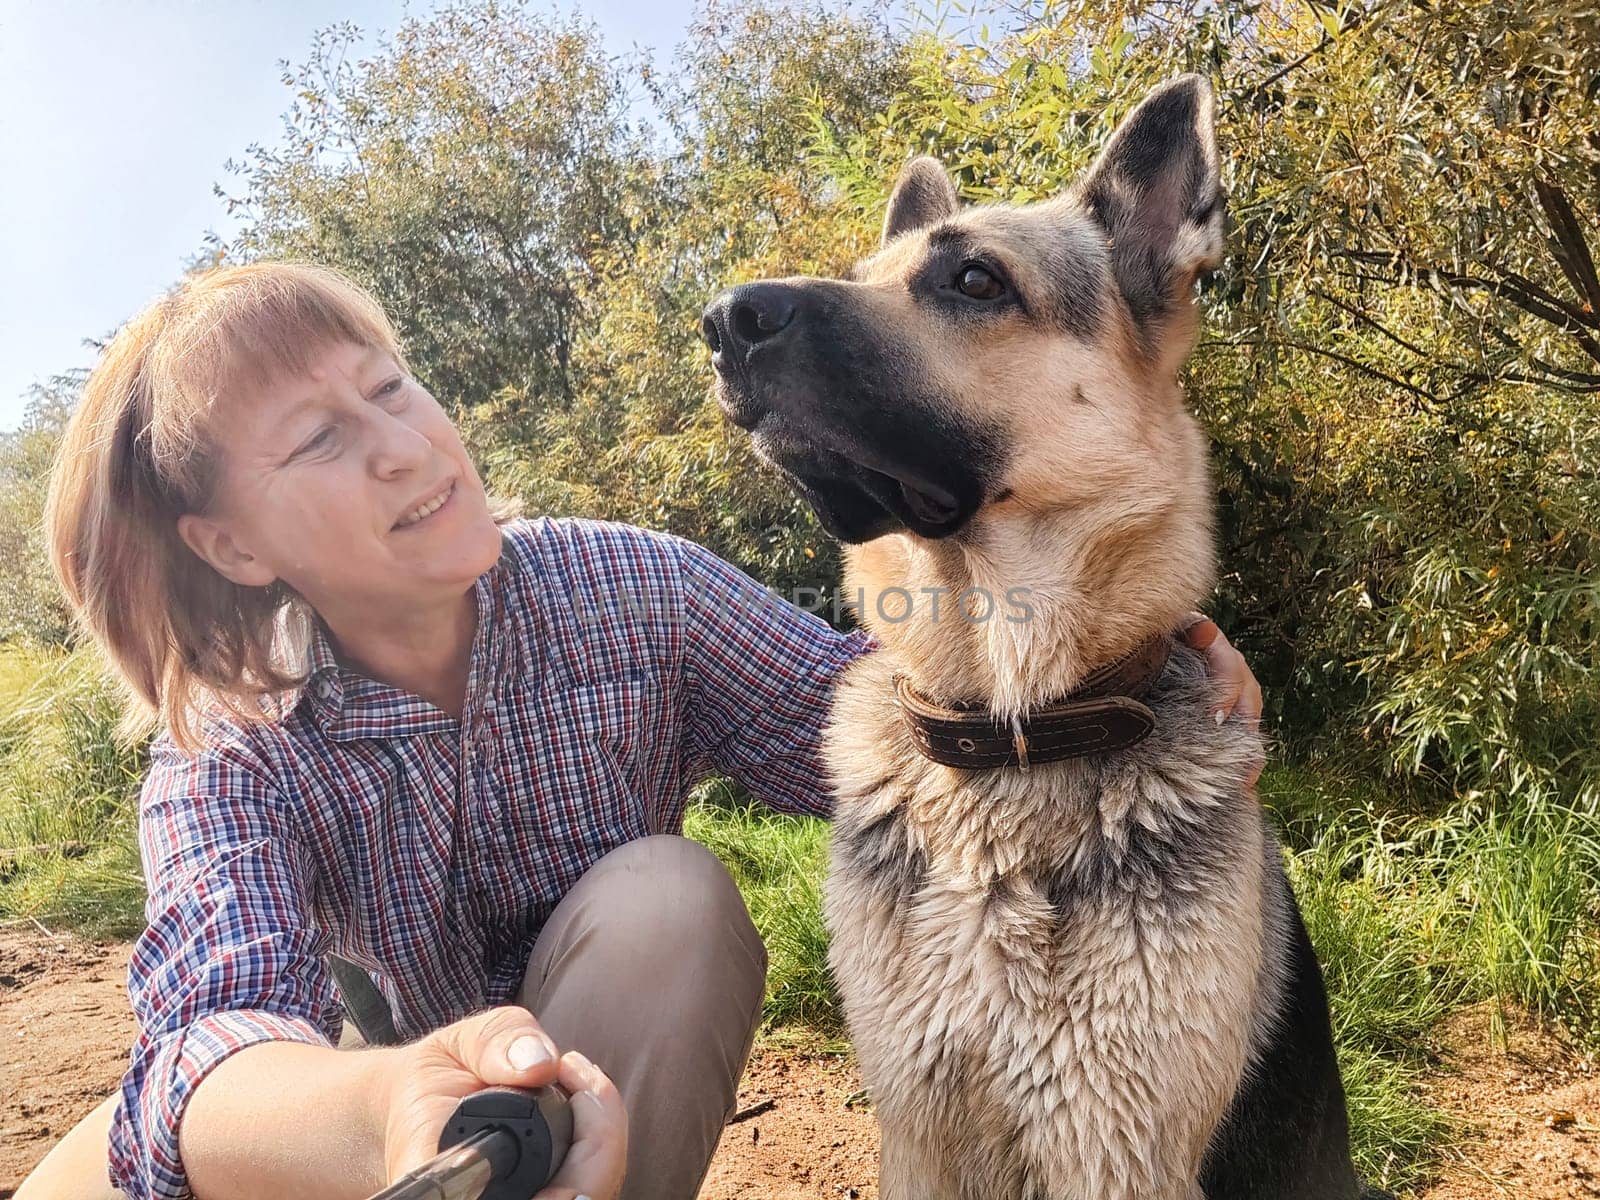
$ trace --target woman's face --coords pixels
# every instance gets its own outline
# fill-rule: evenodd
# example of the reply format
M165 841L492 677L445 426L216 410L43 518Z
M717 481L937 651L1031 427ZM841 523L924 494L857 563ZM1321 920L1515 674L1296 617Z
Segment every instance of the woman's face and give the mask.
M502 546L480 480L449 418L428 392L380 350L339 342L322 351L308 375L246 398L218 417L219 483L210 512L180 518L180 531L193 549L231 580L254 587L283 579L336 627L342 621L412 615L459 597L497 560Z

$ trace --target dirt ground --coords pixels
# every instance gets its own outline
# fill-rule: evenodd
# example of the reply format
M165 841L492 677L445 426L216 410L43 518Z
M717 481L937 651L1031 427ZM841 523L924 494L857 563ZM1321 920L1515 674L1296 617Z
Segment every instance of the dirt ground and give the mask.
M1473 1134L1420 1200L1567 1200L1600 1197L1600 1063L1577 1056L1558 1039L1526 1022L1511 1029L1506 1052L1492 1048L1486 1011L1476 1010L1457 1016L1444 1031L1442 1068L1426 1082L1431 1102L1457 1117ZM72 1124L108 1094L120 1076L133 1027L122 986L129 947L45 933L29 924L0 927L0 1200L9 1198L22 1177ZM877 1130L852 1063L845 1057L773 1042L758 1046L740 1090L740 1117L727 1129L701 1195L702 1200L876 1200Z

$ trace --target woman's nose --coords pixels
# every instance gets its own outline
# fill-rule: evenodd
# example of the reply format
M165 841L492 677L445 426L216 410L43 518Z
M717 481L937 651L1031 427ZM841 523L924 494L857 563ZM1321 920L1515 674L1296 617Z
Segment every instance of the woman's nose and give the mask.
M424 467L432 455L432 445L426 435L405 421L389 413L376 413L369 463L372 474L378 478L392 478Z

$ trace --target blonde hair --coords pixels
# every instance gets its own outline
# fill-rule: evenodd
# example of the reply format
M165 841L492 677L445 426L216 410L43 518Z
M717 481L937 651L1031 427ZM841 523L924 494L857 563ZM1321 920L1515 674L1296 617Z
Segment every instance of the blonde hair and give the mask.
M303 652L313 613L283 584L262 588L235 585L196 556L177 533L181 514L207 512L219 479L210 419L224 398L246 395L308 372L320 352L338 342L385 351L409 372L392 325L373 296L336 270L304 263L262 262L195 272L127 323L104 349L67 427L51 477L46 513L50 559L78 620L106 650L131 696L123 733L136 737L158 719L184 751L199 749L204 716L217 708L248 722L279 717L285 695L303 683Z

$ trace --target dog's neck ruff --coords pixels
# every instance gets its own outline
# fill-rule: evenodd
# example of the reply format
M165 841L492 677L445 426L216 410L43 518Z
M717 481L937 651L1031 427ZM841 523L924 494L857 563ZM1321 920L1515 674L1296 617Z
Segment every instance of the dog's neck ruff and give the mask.
M1167 664L1173 645L1173 636L1163 633L1089 675L1074 691L1007 724L998 721L982 703L958 702L952 706L937 705L915 689L905 674L894 674L896 697L915 747L927 758L948 766L969 769L1017 768L1127 749L1143 740L1155 727L1155 714L1143 701Z

